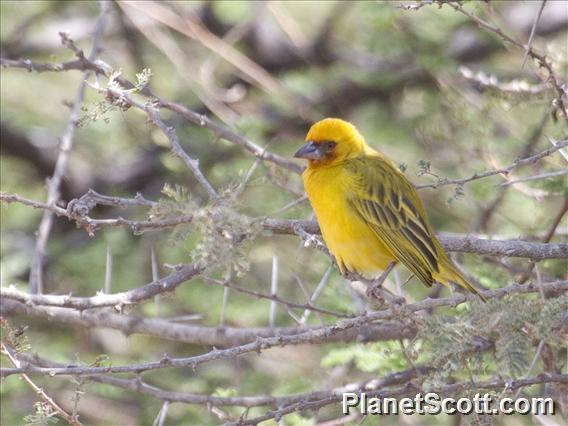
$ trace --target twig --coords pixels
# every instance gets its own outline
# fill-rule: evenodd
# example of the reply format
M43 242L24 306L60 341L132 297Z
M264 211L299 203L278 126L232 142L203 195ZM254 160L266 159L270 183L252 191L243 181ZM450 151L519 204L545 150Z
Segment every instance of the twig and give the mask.
M79 208L84 209L83 214L89 213L96 205L100 205L124 207L136 206L151 207L155 206L157 202L149 200L143 197L142 193L137 193L134 198L128 198L113 196L109 196L101 194L91 189L89 189L85 194L78 199L74 201L77 209Z
M536 60L541 67L545 68L548 74L548 81L554 88L557 93L555 101L556 106L561 112L567 124L568 122L568 112L563 100L566 96L565 84L557 77L553 69L546 56L538 53L534 49L530 44L524 45L506 34L499 28L492 25L475 15L467 11L460 2L440 2L440 4L447 4L455 10L463 14L471 19L481 27L499 36L500 38L525 51L525 55L529 56Z
M559 150L560 153L567 162L568 162L568 153L562 150ZM554 139L547 136L547 138L551 144L551 145L556 146L558 142L554 140Z
M568 196L564 196L564 202L560 210L556 216L552 224L547 232L542 239L542 243L547 243L551 241L552 238L556 232L564 216L568 211Z
M86 86L86 82L92 71L89 70L84 73L72 106L68 125L61 138L58 154L53 174L49 182L48 187L47 204L51 205L55 205L60 197L60 187L66 170L70 152L72 148L74 134L81 110ZM31 264L29 279L29 284L30 292L39 294L43 293L43 263L47 245L53 221L53 213L47 210L45 210L38 228L35 248ZM99 50L99 44L104 28L105 18L110 5L107 1L100 2L101 11L96 23L93 35L93 40L91 50L88 57L88 61L91 62L96 58ZM61 32L62 41L64 45L68 37ZM83 59L79 56L79 60Z
M92 71L98 74L106 75L107 70L102 65L98 65L96 62L77 60L61 63L40 63L25 59L11 60L13 59L0 58L0 66L3 68L20 68L25 69L31 72L33 71L38 72L46 72L50 71L57 72L72 70L88 71Z
M470 236L457 236L445 233L437 235L443 247L447 250L453 252L457 252L474 253L484 255L531 258L535 260L539 260L555 258L563 259L568 257L568 244L547 244L516 240L492 240L477 238ZM305 234L309 237L318 234L322 234L316 221L276 219L269 218L262 221L264 229L271 231L277 234L295 234L300 235Z
M224 125L218 124L212 121L207 117L190 110L182 105L161 99L158 99L159 106L166 108L180 115L190 121L213 132L216 137L221 138L241 146L262 160L266 160L298 174L302 172L304 168L297 163L279 155L270 152L246 138L234 132Z
M300 289L308 301L311 298L310 293L307 289L302 280L298 275L294 274L294 278ZM321 324L321 325L325 325L325 322L321 314L317 313L316 314ZM302 326L306 324L302 323L302 318L298 318L296 323ZM306 310L303 312L311 312L310 310ZM332 267L332 265L329 266Z
M481 89L489 89L504 93L505 94L519 94L536 95L541 93L547 89L547 88L544 84L532 85L524 81L515 80L508 82L501 82L495 75L488 75L480 71L475 73L464 65L459 68L460 75L466 80L473 83Z
M234 132L227 127L212 121L207 117L203 115L190 110L182 105L159 98L147 90L142 92L150 95L156 100L157 106L166 108L182 116L192 122L210 130L218 137L242 146L250 152L256 155L260 159L272 162L280 166L299 174L303 171L303 167L296 163L278 155L266 151L261 147L244 137ZM462 184L467 182L496 174L508 173L502 169L485 172L481 175L476 175L472 178L457 180L453 181L445 180L436 184L422 185L417 185L418 188L430 187L435 188L445 185L452 184ZM133 85L129 81L120 77L116 79L125 87L130 89ZM511 170L515 167L525 164L515 164L512 165ZM429 4L434 2L424 2L422 3ZM97 64L91 63L92 67ZM448 3L453 7L456 5ZM547 153L544 156L551 154ZM528 160L533 157L529 157Z
M38 209L42 209L50 211L54 213L58 216L66 217L71 220L75 220L77 224L85 228L89 235L93 236L96 231L105 227L116 227L125 226L130 227L135 233L148 229L158 229L175 227L176 225L191 223L193 220L193 215L183 216L158 221L152 220L139 221L137 220L128 220L121 217L114 219L93 219L85 214L95 205L88 206L78 201L83 198L69 202L66 210L56 205L44 203L22 197L16 194L8 194L0 192L0 202L10 203L17 202Z
M525 67L524 66L529 55L529 51L531 50L531 47L537 26L540 19L543 11L546 4L547 0L541 0L541 5L533 23L529 37L526 47L525 52L523 59L522 66L521 64L521 69Z
M190 404L207 404L213 406L237 406L246 407L269 406L284 406L304 401L318 400L330 395L340 395L344 392L352 392L364 389L374 389L384 386L403 384L419 376L428 374L434 369L420 365L419 367L390 374L378 379L361 383L355 383L327 390L281 396L272 396L268 395L221 397L168 391L148 384L141 380L133 379L126 379L105 375L87 376L90 380L133 391L171 402L178 402ZM36 365L45 368L53 368L64 367L64 364L49 361L34 354L22 353L21 358L31 365Z
M530 176L508 181L499 185L502 186L506 186L513 185L518 183L537 180L548 179L548 178L562 176L568 174L568 170L561 170L557 171L551 172Z
M542 239L542 243L548 243L552 238L556 232L564 216L568 211L568 196L565 196L563 204L560 210L554 219L552 224ZM518 278L518 282L522 284L523 283L530 278L532 271L536 266L538 274L539 273L537 265L535 262L531 262L528 267L526 271ZM539 274L536 278L540 279Z
M302 195L302 196L288 203L271 214L276 215L284 212L294 207L299 204L304 202L308 200L308 198L306 195Z
M414 4L400 4L396 6L398 8L402 10L409 10L416 11L420 9L425 6L433 4L435 2L432 0L421 0L423 1L419 1Z
M187 109L183 106L157 99L152 104L148 103L144 104L135 100L123 91L119 90L114 87L109 87L105 89L99 87L99 90L107 94L107 96L118 101L122 104L135 107L146 112L150 118L166 135L171 142L174 153L182 158L185 162L193 171L199 182L208 189L209 194L213 196L214 190L199 170L197 161L188 156L181 148L174 129L165 125L159 118L156 108L163 107L178 113L193 122L214 131L217 136L231 141L243 146L255 154L262 159L267 159L299 173L303 168L294 163L268 152L264 149L254 144L243 137L236 135L227 128L221 125L213 123L205 117Z
M136 107L145 111L150 119L166 136L170 142L173 153L182 159L191 170L196 178L207 191L210 197L215 198L218 196L216 191L200 170L199 165L199 161L189 156L186 151L182 148L174 128L168 126L161 120L158 112L154 106L150 103L144 105L130 98L128 103ZM127 95L122 94L121 99Z
M214 122L204 115L193 111L180 104L159 98L146 87L140 92L157 100L159 107L163 107L172 111L192 122L211 131L217 138L221 138L243 147L248 151L252 153L258 158L264 161L268 161L298 174L302 172L304 168L297 163L279 155L267 151L247 138L234 132L228 127ZM28 60L13 61L13 60L2 59L1 66L31 69L40 71L44 68L48 70L48 64L38 64ZM69 69L78 69L80 70L93 68L99 74L106 74L107 71L97 63L86 60L82 60L76 67L69 67ZM119 76L116 80L124 87L128 89L135 87L131 82ZM17 66L13 63L23 61L28 65ZM57 67L57 64L53 64L52 67Z
M447 185L463 185L472 181L500 174L507 175L514 169L521 166L532 164L545 157L550 155L568 145L568 138L558 142L552 147L544 150L534 155L520 159L515 160L510 166L492 170L488 170L480 173L476 173L470 177L461 179L454 179L440 178L438 183L431 184L421 184L415 185L418 189L425 188L436 188Z
M542 286L542 279L539 266L538 267L538 263L535 263L534 266L535 271L537 280L537 285L539 289L539 293L542 301L544 302L546 298L544 290Z
M368 289L367 294L372 297L376 297L377 295L375 292L379 290L383 285L386 279L397 263L396 261L392 261L382 273L379 277L369 282L370 285Z
M36 394L48 404L66 421L70 424L76 426L80 426L82 425L76 417L69 414L46 393L43 389L38 386L25 374L21 374L22 379L34 390ZM15 353L6 345L2 342L0 343L2 352L5 354L16 368L21 368L22 363L18 359Z
M333 316L339 318L349 318L352 316L317 307L309 303L303 304L292 302L281 298L275 294L266 294L252 290L237 286L230 282L217 280L207 277L202 278L208 283L222 285L227 288L234 289L235 291L250 295L255 297L272 301L291 308L297 308L310 310L318 313Z
M255 160L251 166L245 174L235 190L235 194L238 195L236 196L241 195L244 190L261 162L260 158L256 157ZM265 150L268 149L266 145Z
M55 213L59 216L69 217L66 210L54 204L50 204L28 199L20 196L16 194L8 194L0 191L0 202L8 203L12 203L16 202L25 205L29 206L36 209L40 209Z

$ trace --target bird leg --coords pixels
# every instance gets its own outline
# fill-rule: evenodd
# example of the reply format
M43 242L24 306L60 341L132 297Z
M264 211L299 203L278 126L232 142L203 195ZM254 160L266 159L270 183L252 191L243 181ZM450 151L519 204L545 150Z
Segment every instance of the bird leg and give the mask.
M375 298L376 297L375 292L378 288L380 288L392 270L396 266L397 262L396 261L392 261L382 273L378 278L372 281L372 285L367 289L367 296L371 298Z

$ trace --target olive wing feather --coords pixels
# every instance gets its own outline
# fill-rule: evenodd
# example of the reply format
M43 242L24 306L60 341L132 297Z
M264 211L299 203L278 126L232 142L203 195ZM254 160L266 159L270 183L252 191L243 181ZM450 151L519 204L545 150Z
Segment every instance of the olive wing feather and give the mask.
M432 274L439 271L438 261L439 253L432 229L428 223L425 212L416 190L408 180L386 160L378 156L374 157L366 156L348 161L346 165L354 183L354 190L348 194L348 203L362 220L367 223L377 237L391 250L393 255L408 268L423 282L427 285L431 285L434 281Z

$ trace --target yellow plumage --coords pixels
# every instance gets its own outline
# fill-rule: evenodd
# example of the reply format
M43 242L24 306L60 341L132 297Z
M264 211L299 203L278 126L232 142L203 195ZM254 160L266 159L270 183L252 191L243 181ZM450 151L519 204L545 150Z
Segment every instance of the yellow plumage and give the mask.
M304 186L319 222L324 240L342 272L349 271L356 272L369 278L375 278L393 262L401 262L428 287L436 281L446 284L452 282L476 294L478 293L455 267L436 238L416 189L389 159L367 145L364 139L353 125L340 119L329 118L313 124L306 137L306 144L296 153L296 157L309 159L309 164L303 174Z

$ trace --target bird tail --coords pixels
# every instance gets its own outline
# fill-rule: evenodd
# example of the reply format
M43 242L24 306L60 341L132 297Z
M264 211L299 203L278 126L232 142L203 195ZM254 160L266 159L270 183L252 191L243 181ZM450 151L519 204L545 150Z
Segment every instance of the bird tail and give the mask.
M440 272L433 277L438 281L444 284L451 282L467 290L472 293L477 295L484 303L486 300L473 286L455 266L450 259L443 259L440 265Z

